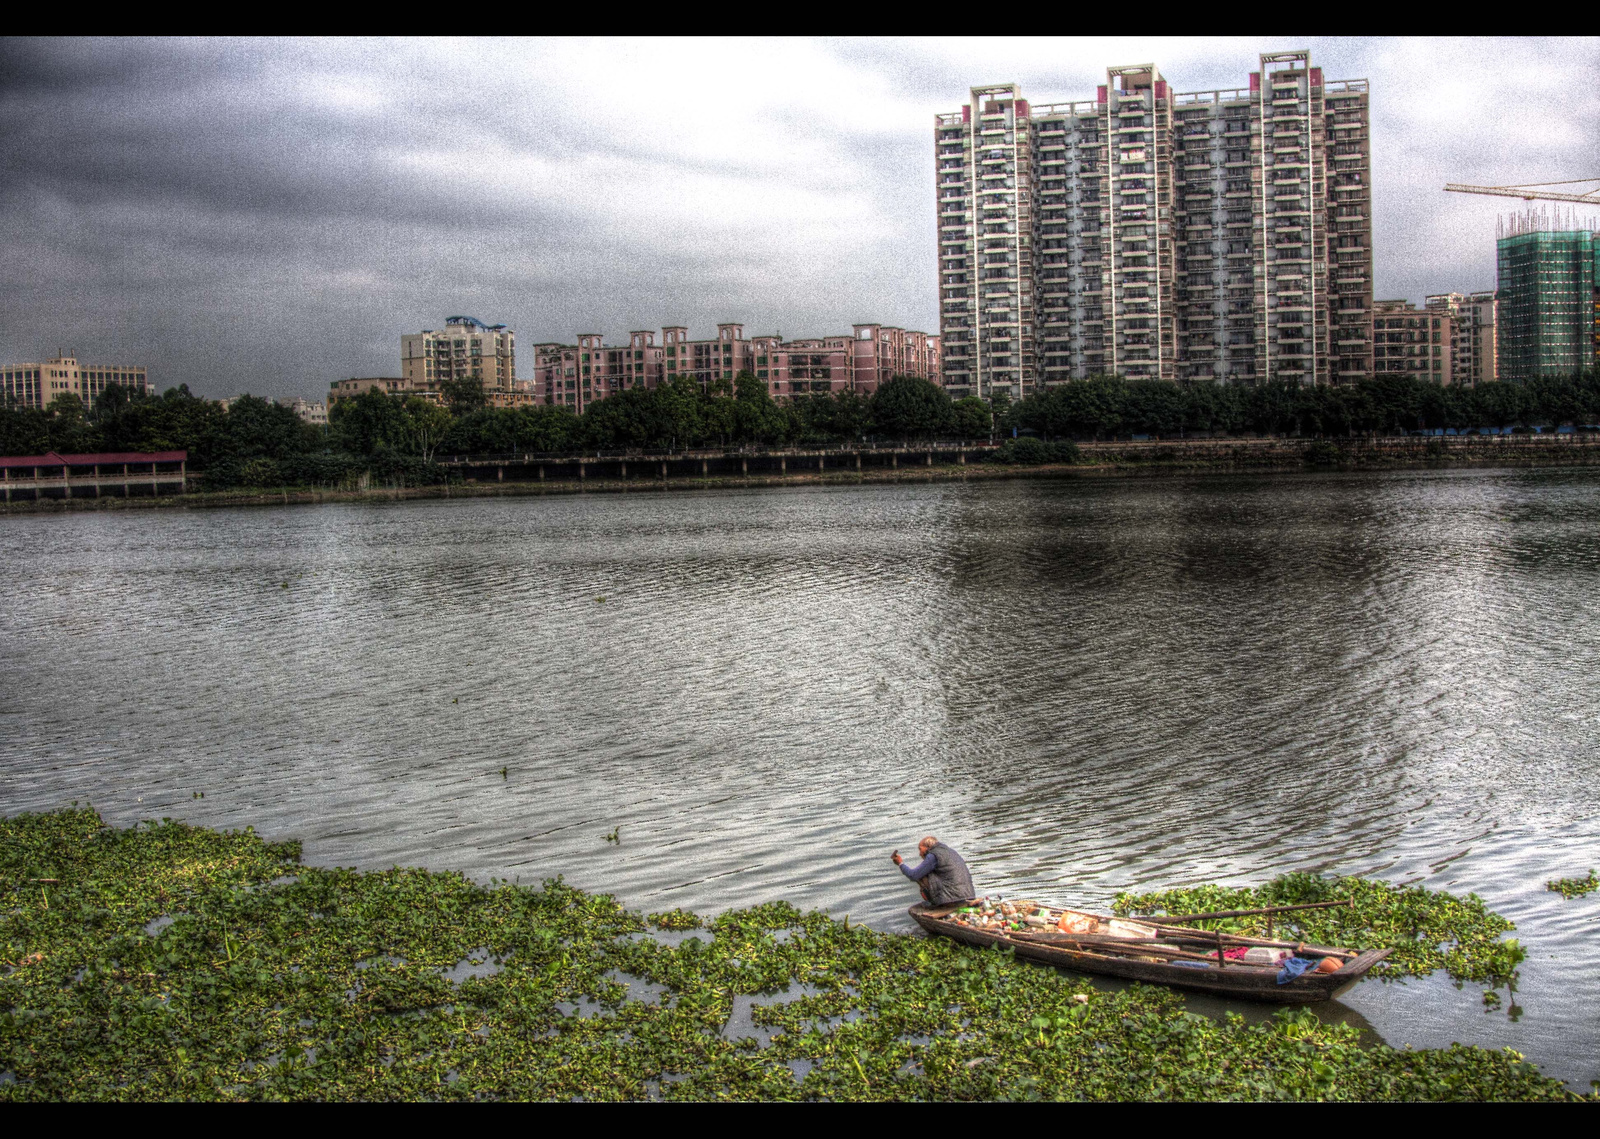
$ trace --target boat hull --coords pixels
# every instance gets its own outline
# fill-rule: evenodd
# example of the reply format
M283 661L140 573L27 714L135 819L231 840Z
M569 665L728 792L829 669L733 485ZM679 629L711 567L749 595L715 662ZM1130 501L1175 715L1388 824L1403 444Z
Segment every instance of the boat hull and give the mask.
M1173 987L1228 998L1280 1004L1303 1004L1329 1000L1357 981L1390 952L1386 949L1364 951L1334 973L1307 973L1284 984L1276 983L1276 970L1238 965L1191 967L1128 958L1014 938L942 919L957 906L931 907L920 903L907 912L930 935L947 937L976 947L1005 946L1021 958L1083 973Z

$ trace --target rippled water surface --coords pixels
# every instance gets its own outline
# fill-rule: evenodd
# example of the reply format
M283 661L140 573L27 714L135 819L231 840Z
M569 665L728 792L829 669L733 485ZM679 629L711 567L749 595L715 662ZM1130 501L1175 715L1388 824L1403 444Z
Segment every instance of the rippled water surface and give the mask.
M886 858L933 831L968 855L980 888L1103 906L1116 891L1215 880L1254 882L1294 867L1375 875L1480 895L1516 922L1528 952L1515 1019L1442 980L1358 986L1328 1013L1360 1022L1391 1043L1511 1045L1578 1087L1600 1076L1600 896L1565 902L1542 882L1600 865L1596 679L1600 672L1600 475L1552 471L903 485L0 518L7 588L0 598L0 811L91 801L115 824L161 815L303 839L309 862L372 867L411 863L532 882L557 874L649 910L682 905L705 913L779 897L899 930L915 894Z

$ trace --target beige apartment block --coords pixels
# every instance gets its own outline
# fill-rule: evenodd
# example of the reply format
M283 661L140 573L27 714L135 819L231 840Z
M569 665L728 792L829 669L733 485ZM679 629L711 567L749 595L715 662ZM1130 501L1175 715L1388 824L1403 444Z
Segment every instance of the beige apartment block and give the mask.
M405 377L366 377L335 381L331 384L327 404L329 408L344 399L352 398L372 390L377 390L387 394L401 396L415 395L435 403L442 402L437 389L413 384Z
M472 317L454 316L446 318L446 328L401 336L402 377L417 391L435 389L442 381L454 379L475 379L480 381L493 402L496 392L507 396L516 391L515 333L502 324L488 325Z
M1468 387L1497 380L1497 328L1498 306L1496 291L1490 290L1470 294L1452 293L1433 295L1424 298L1427 311L1440 313L1451 318L1453 331L1450 347L1450 369L1453 383Z
M404 377L371 377L336 381L331 385L327 405L329 410L338 402L375 389L400 398L415 396L433 404L442 404L446 402L436 380L431 383L426 381L416 382ZM536 402L531 385L524 381L514 381L508 389L486 388L485 393L488 405L492 407L506 408L530 405ZM313 409L322 405L313 404L307 406Z
M1407 300L1379 300L1374 303L1374 370L1377 375L1400 373L1446 385L1453 383L1451 346L1453 342L1454 322L1449 314L1439 309L1420 309Z
M0 402L12 407L44 409L58 396L65 394L76 395L88 407L92 407L96 398L110 385L115 384L143 394L151 394L145 367L80 363L74 355L59 355L42 363L21 363L0 367Z

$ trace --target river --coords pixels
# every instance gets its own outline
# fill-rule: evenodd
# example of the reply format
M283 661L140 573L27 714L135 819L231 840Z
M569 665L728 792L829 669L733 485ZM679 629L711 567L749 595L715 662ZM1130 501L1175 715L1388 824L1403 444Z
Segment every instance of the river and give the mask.
M1507 1044L1581 1091L1600 1074L1600 894L1565 901L1542 883L1600 866L1596 679L1600 669L1600 471L1543 470L957 482L21 516L0 519L0 548L9 581L0 604L0 813L90 802L113 824L166 816L304 840L307 861L370 868L409 863L531 883L556 875L648 911L683 906L704 913L779 898L901 931L915 893L887 859L932 831L968 856L980 889L1103 907L1116 892L1206 881L1258 882L1288 868L1363 874L1479 896L1514 921L1529 953L1514 1006L1486 1012L1473 985L1363 982L1328 1010L1394 1045Z

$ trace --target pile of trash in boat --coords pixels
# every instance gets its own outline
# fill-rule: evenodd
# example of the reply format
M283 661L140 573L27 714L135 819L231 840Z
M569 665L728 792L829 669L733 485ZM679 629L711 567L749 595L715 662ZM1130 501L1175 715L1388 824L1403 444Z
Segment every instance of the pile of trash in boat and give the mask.
M1104 919L1092 914L1047 906L1032 900L1010 901L985 897L976 903L945 915L946 919L991 933L1038 930L1057 930L1064 933L1097 934L1116 937L1151 938L1156 936L1156 927L1147 923L1116 918Z
M1210 955L1190 944L1188 953L1179 942L1192 942L1202 937L1200 930L1187 937L1170 928L1163 930L1151 922L1101 916L1074 910L1047 906L1032 900L1007 900L987 897L947 914L944 919L992 934L1035 933L1075 934L1096 938L1095 951L1192 967L1204 967L1204 960L1179 960L1174 958ZM1280 981L1286 981L1308 970L1337 968L1341 961L1327 957L1322 961L1297 958L1292 949L1277 946L1233 945L1222 950L1227 963L1281 969ZM1133 944L1120 952L1101 938L1129 939Z

